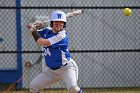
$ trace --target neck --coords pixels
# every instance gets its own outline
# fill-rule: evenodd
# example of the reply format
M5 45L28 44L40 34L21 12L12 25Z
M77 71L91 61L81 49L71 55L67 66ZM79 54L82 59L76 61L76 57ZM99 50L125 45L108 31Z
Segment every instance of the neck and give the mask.
M64 29L62 29L58 31L52 30L53 33L57 33L63 30Z

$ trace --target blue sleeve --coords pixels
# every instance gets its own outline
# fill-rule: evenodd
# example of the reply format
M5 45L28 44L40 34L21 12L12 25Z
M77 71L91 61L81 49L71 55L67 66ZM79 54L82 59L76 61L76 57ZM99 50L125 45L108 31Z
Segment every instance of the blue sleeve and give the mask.
M44 34L48 33L50 30L46 28L44 29L38 30L38 33L42 36L40 37L44 37Z
M39 30L38 32L41 36L42 38L44 34L44 30Z

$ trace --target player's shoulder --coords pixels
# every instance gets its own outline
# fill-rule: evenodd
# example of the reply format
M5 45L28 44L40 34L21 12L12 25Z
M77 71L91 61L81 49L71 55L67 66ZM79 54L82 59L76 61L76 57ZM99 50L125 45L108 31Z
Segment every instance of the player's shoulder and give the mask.
M51 27L47 27L44 29L51 30L53 29Z
M60 31L59 30L58 34L66 34L66 31L64 30Z
M59 31L57 35L57 37L61 38L65 38L66 36L66 31L64 30L60 31Z

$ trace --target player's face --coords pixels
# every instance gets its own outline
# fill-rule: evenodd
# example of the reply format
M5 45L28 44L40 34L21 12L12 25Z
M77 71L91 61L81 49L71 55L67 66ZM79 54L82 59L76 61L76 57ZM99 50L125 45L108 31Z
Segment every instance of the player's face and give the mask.
M52 29L57 32L61 31L63 29L64 23L63 21L53 21L53 25Z

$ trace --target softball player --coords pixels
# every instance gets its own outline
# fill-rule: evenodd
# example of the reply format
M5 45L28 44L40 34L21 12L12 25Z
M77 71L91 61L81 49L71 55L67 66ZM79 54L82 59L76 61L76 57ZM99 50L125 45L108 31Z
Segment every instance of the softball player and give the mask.
M30 85L30 92L33 93L39 93L39 89L40 90L54 83L60 81L58 80L63 80L65 83L69 93L83 93L83 91L79 88L77 84L78 76L78 67L75 61L72 59L71 58L68 48L68 36L65 30L66 24L66 14L62 11L57 10L57 11L52 12L50 18L50 23L51 29L49 28L45 28L41 30L37 30L44 24L41 22L34 22L34 23L31 28L31 33L34 39L37 43L38 45L43 46L45 60L46 64L46 68L34 79L33 80Z

